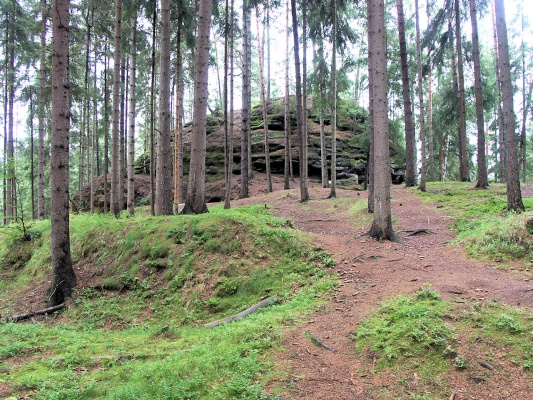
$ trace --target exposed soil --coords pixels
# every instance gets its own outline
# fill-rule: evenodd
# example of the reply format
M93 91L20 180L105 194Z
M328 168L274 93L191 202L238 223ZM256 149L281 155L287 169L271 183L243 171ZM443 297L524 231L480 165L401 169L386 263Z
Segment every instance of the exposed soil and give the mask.
M289 377L273 383L272 387L282 388L284 399L414 399L412 392L398 385L399 378L388 374L374 374L372 359L358 357L354 352L355 342L350 336L362 319L377 309L382 301L401 294L411 294L427 283L445 299L467 304L476 301L494 300L505 304L533 309L532 274L519 264L502 269L496 263L475 261L468 258L462 249L448 244L453 236L448 226L449 218L433 205L424 203L403 186L391 187L394 228L404 243L378 242L363 236L370 226L357 228L353 219L347 213L346 202L339 202L336 207L327 202L311 202L306 206L299 202L300 192L296 182L291 190L282 191L282 181L274 179L274 193L262 194L256 188L251 193L260 197L235 201L233 205L251 203L265 203L275 214L292 220L299 229L313 234L316 241L338 261L335 269L342 282L335 290L330 302L311 315L304 324L287 333L283 339L284 351L280 352L276 362L279 369L287 372ZM469 372L451 373L445 386L452 389L449 399L533 399L533 380L518 367L501 365L487 376L487 370L475 363ZM326 199L331 191L311 183L310 194L312 199ZM366 192L338 190L337 197L359 199L366 196ZM305 331L319 338L336 352L313 346ZM409 236L408 231L429 228L429 233ZM417 380L416 374L406 386L416 388ZM259 175L255 180L255 188L265 187L258 184L265 178Z

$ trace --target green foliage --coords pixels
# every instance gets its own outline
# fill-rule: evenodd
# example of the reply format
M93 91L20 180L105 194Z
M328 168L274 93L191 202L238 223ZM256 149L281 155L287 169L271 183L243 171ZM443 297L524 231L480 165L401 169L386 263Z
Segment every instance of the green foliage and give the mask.
M451 183L433 182L428 184L428 191L419 195L425 199L436 203L441 207L451 216L453 226L458 233L456 243L463 245L471 256L482 259L502 260L521 259L529 257L533 249L533 236L530 231L533 217L533 199L529 198L523 199L527 211L521 214L507 213L507 203L503 186L495 184L488 190L481 190L473 189L471 183Z
M224 210L220 207L211 208L209 214L190 216L116 218L109 216L72 216L72 244L75 266L95 273L90 287L80 289L75 299L76 307L70 307L58 320L36 325L0 324L0 382L7 382L13 393L32 392L35 399L121 398L264 399L264 383L268 378L271 365L266 352L279 345L283 329L321 302L321 295L335 284L326 270L335 263L328 254L310 245L307 237L295 230L290 222L273 216L262 205ZM277 294L279 302L242 320L210 330L202 327L202 323L233 314L271 294ZM0 296L13 295L12 289L34 262L32 258L3 284ZM49 236L49 225L43 224L40 228L42 238L27 245L35 246ZM47 246L34 247L33 257L37 257ZM3 252L10 238L3 237L0 247ZM42 275L47 272L41 263Z
M533 373L533 314L525 310L503 306L496 302L476 303L469 305L453 303L442 300L430 287L424 287L415 294L409 297L400 296L387 301L372 315L362 321L353 336L358 351L375 361L374 373L388 375L393 374L398 377L397 386L409 386L408 381L415 375L418 381L414 398L445 398L454 387L446 387L447 375L452 368L469 376L479 368L478 361L488 362L496 368L512 374L508 368L509 362L528 373Z

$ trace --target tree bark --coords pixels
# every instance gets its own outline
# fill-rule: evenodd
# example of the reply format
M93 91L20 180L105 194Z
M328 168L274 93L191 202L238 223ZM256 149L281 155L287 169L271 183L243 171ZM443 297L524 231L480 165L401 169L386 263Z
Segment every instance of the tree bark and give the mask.
M469 0L469 4L472 29L472 38L474 70L475 86L476 108L477 134L477 179L476 188L486 188L489 186L485 151L485 125L483 111L483 100L482 87L481 66L479 48L479 40L477 24L477 13L475 0Z
M286 190L290 188L290 171L291 167L290 162L290 130L291 132L289 93L289 15L290 1L286 0L286 16L285 39L286 48L285 49L285 89L284 112L284 127L285 131L284 136L284 189Z
M267 108L264 77L263 57L260 37L259 32L259 11L256 5L256 20L258 35L257 33L258 49L259 62L260 82L260 90L261 96L262 110L264 133L264 144L265 162L267 178L267 191L268 193L272 192L272 181L270 164L269 141L268 127Z
M497 30L496 22L495 5L492 1L493 34L495 62L495 72L498 85L497 89L498 99L497 122L498 120L497 138L499 173L499 181L504 184L506 180L506 169L505 165L506 161L506 153L504 145L504 129L502 103L502 93L500 71L500 58L499 58Z
M411 99L411 89L410 85L405 30L405 24L403 6L403 0L396 0L396 5L398 17L398 27L400 51L402 82L402 89L404 116L405 137L406 147L406 160L405 183L407 187L412 187L416 185L417 181L416 158L416 142Z
M387 71L385 20L384 4L382 0L370 0L370 7L368 12L371 17L369 23L369 33L373 55L371 58L373 98L374 141L373 145L374 151L374 216L372 225L368 235L378 240L397 240L392 227L390 196L390 171L388 122Z
M173 210L172 188L170 184L172 181L172 162L170 122L171 122L170 105L170 0L161 0L161 7L160 75L159 106L159 129L157 145L156 178L156 188L155 211L155 215L171 215Z
M65 302L66 298L70 297L73 289L76 284L76 278L72 265L70 246L69 213L69 130L70 126L69 77L69 0L54 0L52 10L52 114L51 161L51 260L53 272L49 293L48 306L55 306Z
M417 54L417 66L418 84L419 106L420 113L419 116L420 131L421 151L421 175L419 189L424 192L426 191L426 172L427 168L426 161L426 144L425 121L425 113L424 104L423 87L422 64L422 58L420 34L419 21L418 0L415 0L415 10L416 32Z
M251 49L249 45L250 41L250 16L251 12L250 5L250 0L244 0L243 5L243 47L242 86L241 128L241 181L240 198L249 198L249 173L250 169L249 162L249 101L251 86L250 72L251 67L249 62Z
M460 18L459 0L455 0L455 5L454 9L455 13L455 26L457 55L458 59L457 64L459 91L459 123L458 136L459 152L460 174L460 180L464 182L470 181L469 170L469 166L468 145L466 129L466 112L465 99L464 76L463 67L462 40Z
M329 198L336 198L336 152L337 114L337 88L336 61L337 39L337 0L333 0L333 21L332 44L331 82L331 105L332 103L331 114L332 139L331 150L331 181Z
M373 76L374 72L373 70L375 51L372 46L373 46L372 36L370 31L370 27L373 27L374 21L373 23L374 15L370 12L372 0L367 0L367 15L368 37L368 57L369 105L369 143L366 168L365 173L365 185L368 191L367 200L369 213L374 213L374 130L374 99Z
M191 145L191 154L189 172L189 180L187 194L183 214L196 214L203 213L208 211L205 199L205 168L206 146L206 118L208 94L208 81L210 34L212 7L212 0L200 0L197 49L195 56L194 72L195 76L194 83L194 106Z
M130 216L134 216L135 210L135 188L134 167L135 145L135 135L136 101L136 81L137 29L137 10L135 6L132 11L131 20L131 50L129 84L129 118L128 159L127 174L128 178L127 185L127 209Z
M39 87L38 110L39 119L38 126L38 165L37 172L38 176L37 189L37 216L40 221L45 218L44 178L44 173L45 153L44 149L45 133L45 110L46 70L46 45L47 23L47 16L48 14L46 0L41 0L41 41L39 75Z
M302 87L302 83L300 62L298 32L298 22L296 8L296 0L291 0L292 16L292 21L294 44L295 76L296 74L296 116L300 141L300 152L299 156L300 170L300 189L301 201L305 202L309 200L309 195L307 183L303 175L303 170L307 168L307 164L303 169L303 164L307 162L304 158L304 127L303 116Z
M120 214L119 197L119 190L124 190L119 185L119 176L120 172L119 157L120 131L120 80L121 58L122 21L122 0L115 0L115 22L114 45L113 87L113 114L112 137L112 170L111 191L110 212L116 215Z
M500 71L503 106L504 136L506 152L506 169L507 191L507 207L509 211L519 212L524 211L520 187L519 172L519 168L515 130L515 116L513 108L513 86L511 76L511 70L508 43L504 4L502 0L495 0L495 6L498 43L498 51L500 62Z

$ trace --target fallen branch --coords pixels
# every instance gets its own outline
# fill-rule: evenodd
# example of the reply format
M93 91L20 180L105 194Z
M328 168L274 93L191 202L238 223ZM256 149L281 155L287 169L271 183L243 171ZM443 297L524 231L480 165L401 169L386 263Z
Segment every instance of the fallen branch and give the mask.
M477 360L478 364L483 367L490 370L494 370L495 368L490 364L482 360Z
M31 318L35 316L49 314L54 312L60 310L65 307L65 303L61 303L61 304L51 307L50 307L40 310L27 313L14 316L1 318L2 321L11 322L17 322Z
M277 296L271 296L254 305L239 313L234 315L208 323L204 324L204 327L209 328L213 328L223 323L228 322L232 322L238 319L244 318L245 317L261 308L266 307L277 301Z
M421 229L409 230L404 230L404 232L408 232L410 233L405 236L407 237L414 236L419 234L432 233L432 231L428 228L419 228Z
M310 332L306 331L305 334L306 336L310 338L313 343L318 347L321 347L334 353L337 353L337 351L324 343L320 338L311 335Z

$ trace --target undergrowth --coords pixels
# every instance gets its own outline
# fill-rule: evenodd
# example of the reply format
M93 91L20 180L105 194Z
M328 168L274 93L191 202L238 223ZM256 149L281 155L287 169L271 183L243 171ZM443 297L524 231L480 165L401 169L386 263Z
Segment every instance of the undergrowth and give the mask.
M12 392L0 392L0 397L12 394L40 399L114 398L129 399L227 399L231 398L254 399L264 398L264 385L271 374L268 350L278 347L283 329L297 321L322 301L324 294L336 284L327 269L335 264L326 253L310 244L309 238L293 228L291 222L275 217L259 205L225 210L220 207L211 208L209 214L186 216L117 218L103 215L81 215L71 217L72 252L79 283L73 303L57 320L49 319L37 324L0 323L0 382ZM35 225L43 233L38 241L21 244L25 249L16 249L21 256L14 264L4 263L0 270L3 276L0 292L3 316L14 314L12 299L23 295L29 280L45 281L50 272L46 260L50 253L46 239L49 235L49 222ZM242 320L212 329L204 328L201 324L236 313L270 295L277 295L277 303ZM13 234L0 242L0 254L6 254L17 235Z
M414 295L409 297L399 296L384 303L373 315L362 321L353 334L356 350L370 360L372 373L397 376L396 390L404 392L409 390L418 396L430 395L426 398L448 398L454 388L447 385L447 376L451 371L468 376L484 370L480 363L481 361L506 374L516 374L517 369L530 376L533 376L533 314L522 309L507 307L495 302L460 304L444 301L429 287L423 287ZM413 376L417 379L414 390L412 383Z
M523 198L526 212L518 214L507 211L507 203L504 186L500 184L494 184L487 190L474 189L472 183L446 182L432 182L427 184L427 192L416 191L423 199L435 203L444 210L451 218L451 224L458 234L455 242L465 247L471 256L480 259L504 261L509 260L524 260L532 263L531 255L533 251L533 198Z

